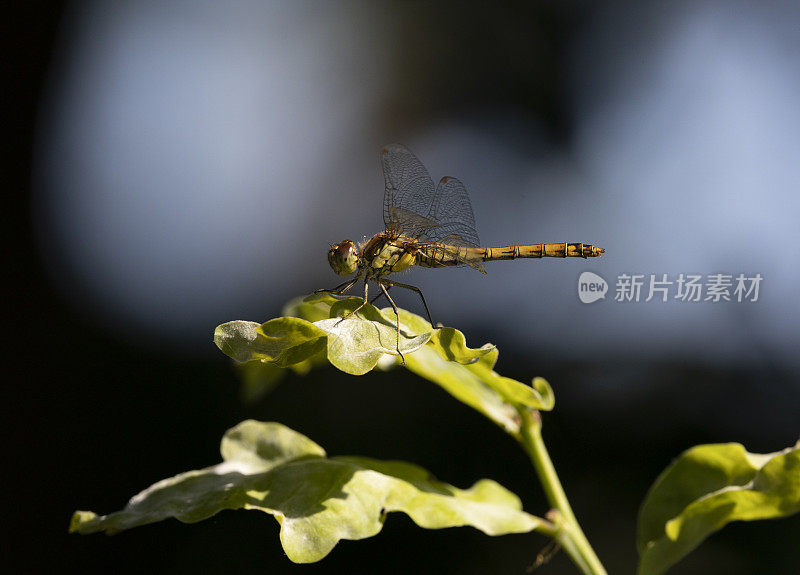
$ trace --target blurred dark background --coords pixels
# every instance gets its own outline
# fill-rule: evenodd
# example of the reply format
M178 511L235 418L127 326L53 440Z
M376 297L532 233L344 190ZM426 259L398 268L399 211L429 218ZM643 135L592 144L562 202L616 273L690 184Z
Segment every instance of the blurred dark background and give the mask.
M353 454L418 462L446 481L465 487L482 477L495 479L521 496L528 511L542 515L547 509L526 457L501 431L432 385L400 370L354 378L330 368L286 380L257 404L243 403L235 371L211 341L214 326L230 319L268 320L292 297L337 283L324 258L329 243L380 231L382 182L377 153L385 143L402 142L415 152L435 177L457 175L470 189L483 244L585 241L608 249L600 261L525 261L490 264L487 277L470 270L414 270L403 280L422 286L437 320L463 330L474 347L491 340L501 348L498 372L526 381L537 375L548 378L557 394L556 410L544 416L544 436L578 517L609 573L634 572L636 509L656 476L680 451L699 443L738 441L754 452L772 452L796 442L800 419L797 302L800 157L800 9L789 2L534 2L516 5L451 2L27 2L6 18L9 165L6 284L10 375L3 388L6 416L5 547L24 572L49 572L75 566L86 572L397 572L522 573L547 541L536 534L490 538L468 528L425 532L401 514L390 516L381 535L363 542L342 542L326 560L308 567L293 566L281 552L276 521L256 512L227 512L194 526L168 521L111 537L67 535L68 518L76 508L111 513L155 480L218 462L218 441L226 429L246 418L279 421L316 440L332 455ZM676 573L735 573L795 571L798 516L788 520L729 525L681 563ZM613 283L622 274L762 274L759 302L615 302ZM585 306L576 295L581 271L598 272L612 285L606 300ZM564 553L539 572L575 573ZM401 294L399 304L419 312L415 298Z

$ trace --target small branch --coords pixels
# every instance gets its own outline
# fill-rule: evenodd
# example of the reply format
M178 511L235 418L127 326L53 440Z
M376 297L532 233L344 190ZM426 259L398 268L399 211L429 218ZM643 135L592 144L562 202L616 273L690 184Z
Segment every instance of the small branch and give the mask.
M548 501L553 508L547 517L561 528L556 535L556 539L583 573L589 575L606 575L605 570L585 536L572 510L543 441L541 433L541 419L538 411L527 409L520 409L521 425L517 439L528 454L541 483Z

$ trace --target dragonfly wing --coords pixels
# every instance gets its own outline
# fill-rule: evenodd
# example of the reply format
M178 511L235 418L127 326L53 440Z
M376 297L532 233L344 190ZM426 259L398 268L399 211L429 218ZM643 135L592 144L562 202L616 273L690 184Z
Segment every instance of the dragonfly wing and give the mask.
M456 256L457 260L483 271L483 262L473 253L459 251L458 247L478 247L479 239L475 227L474 215L466 188L457 178L443 177L436 188L425 167L409 150L398 144L391 144L383 148L381 156L385 182L384 207L384 222L387 230L416 239L421 243L435 243L445 247L452 246L447 252Z
M429 215L430 219L438 222L439 226L428 231L427 235L430 241L435 243L456 261L474 268L485 274L484 262L479 251L463 249L479 247L479 239L475 226L474 215L468 193L463 183L454 177L444 177L440 181L436 191Z
M449 237L460 237L459 245L476 247L480 244L475 225L475 219L468 193L463 183L452 177L444 177L440 181L435 194L428 217L439 223L439 227L431 234L432 239L445 243L444 238Z
M384 173L385 185L383 216L386 229L416 238L426 235L426 231L438 226L438 222L430 216L435 194L434 183L424 166L408 149L398 144L391 144L384 147L381 152L381 161Z
M391 226L387 225L387 229L398 231L400 234L417 239L422 242L426 242L430 241L429 233L431 229L439 227L438 223L413 212L394 206L390 206L389 211Z

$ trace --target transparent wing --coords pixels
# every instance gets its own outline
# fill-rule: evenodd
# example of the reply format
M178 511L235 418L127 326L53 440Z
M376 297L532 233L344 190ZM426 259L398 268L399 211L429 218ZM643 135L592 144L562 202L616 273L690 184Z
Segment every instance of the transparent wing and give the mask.
M391 144L384 147L381 153L381 159L385 182L384 206L383 213L386 230L416 238L423 236L428 229L437 227L438 223L428 217L435 194L434 184L427 171L421 163L409 150L398 144Z
M475 219L468 193L462 182L452 177L445 177L440 180L428 217L439 224L430 237L434 241L456 245L478 247L479 239L475 226Z
M475 226L474 215L466 188L458 179L447 177L443 178L436 189L427 171L421 163L409 150L398 144L392 144L383 148L381 156L385 182L384 209L384 222L387 230L415 238L422 243L442 243L458 246L478 246L479 241Z

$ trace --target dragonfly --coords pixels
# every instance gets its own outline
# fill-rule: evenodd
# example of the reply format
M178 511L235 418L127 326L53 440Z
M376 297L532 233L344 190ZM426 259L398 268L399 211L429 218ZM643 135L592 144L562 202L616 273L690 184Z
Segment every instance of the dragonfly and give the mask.
M385 184L383 208L384 231L357 243L348 239L330 246L327 258L333 271L340 276L356 275L336 287L316 291L343 295L363 278L364 284L364 298L360 305L341 318L337 325L354 314L367 304L369 296L368 283L373 281L381 290L370 304L383 295L390 303L395 313L397 337L396 350L404 363L404 358L400 350L400 321L397 307L388 291L394 287L408 289L419 294L431 325L435 326L423 294L419 288L387 277L415 265L430 268L440 268L467 265L485 274L485 262L522 258L565 257L599 257L605 250L594 245L582 243L545 243L496 247L481 247L475 227L475 219L468 193L463 183L454 177L443 177L436 186L422 163L406 148L399 144L389 144L381 150L381 160Z

